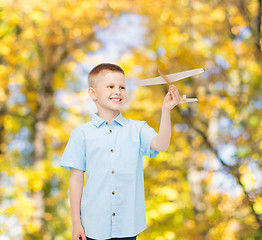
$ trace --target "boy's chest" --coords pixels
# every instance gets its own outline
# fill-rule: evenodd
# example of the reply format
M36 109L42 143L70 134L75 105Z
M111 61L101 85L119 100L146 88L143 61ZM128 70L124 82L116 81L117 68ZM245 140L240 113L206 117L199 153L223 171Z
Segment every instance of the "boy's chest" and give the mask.
M119 126L109 127L111 126L107 126L103 128L99 128L91 135L87 133L86 142L86 164L87 174L95 173L97 172L107 174L112 171L125 174L135 173L136 171L140 153L140 142L139 131L135 128L126 128Z

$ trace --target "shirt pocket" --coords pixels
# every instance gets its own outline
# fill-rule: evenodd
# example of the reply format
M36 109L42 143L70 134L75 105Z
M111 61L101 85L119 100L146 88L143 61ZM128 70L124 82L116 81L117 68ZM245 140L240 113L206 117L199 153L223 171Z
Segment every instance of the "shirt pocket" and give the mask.
M128 174L132 174L136 173L138 161L139 159L139 142L131 141L125 141L120 144L120 148L119 163L119 172L121 173Z

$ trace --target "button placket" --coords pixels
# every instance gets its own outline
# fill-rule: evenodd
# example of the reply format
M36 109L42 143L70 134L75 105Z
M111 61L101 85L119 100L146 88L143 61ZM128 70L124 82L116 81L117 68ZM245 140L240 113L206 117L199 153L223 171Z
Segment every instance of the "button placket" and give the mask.
M115 146L113 145L115 141L114 142L113 126L110 124L106 123L108 126L108 130L107 130L109 134L109 155L110 163L112 168L111 169L111 197L112 195L111 204L112 214L112 218L115 219L116 212L115 195L115 185L116 187L115 180L115 169L114 171L115 163Z

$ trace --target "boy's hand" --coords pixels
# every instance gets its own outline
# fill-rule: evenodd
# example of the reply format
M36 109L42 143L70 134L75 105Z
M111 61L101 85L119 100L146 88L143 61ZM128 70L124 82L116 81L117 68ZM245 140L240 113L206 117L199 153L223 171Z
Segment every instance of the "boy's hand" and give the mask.
M169 90L165 97L163 101L162 108L166 110L170 110L174 108L175 106L181 102L186 102L185 99L182 99L179 94L178 90L175 86L170 84L169 86Z
M84 231L83 227L81 223L73 225L72 234L72 240L80 240L78 239L86 240L85 232Z

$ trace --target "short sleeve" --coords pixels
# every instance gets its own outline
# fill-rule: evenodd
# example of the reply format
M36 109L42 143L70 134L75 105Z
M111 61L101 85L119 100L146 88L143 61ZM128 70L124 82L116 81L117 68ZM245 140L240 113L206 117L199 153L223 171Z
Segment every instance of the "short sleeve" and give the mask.
M143 121L143 124L140 133L140 148L141 150L144 154L145 155L150 158L153 158L157 156L159 152L155 150L150 148L151 142L153 138L153 137L157 135L156 131L151 127L148 125L146 121Z
M86 160L85 138L84 133L81 129L76 129L71 132L71 133L70 137L63 154L60 163L58 164L71 172L71 168L75 168L81 170L85 172L86 170Z

